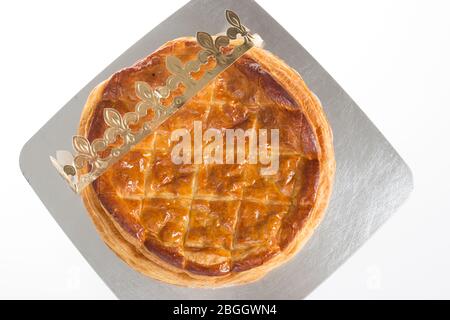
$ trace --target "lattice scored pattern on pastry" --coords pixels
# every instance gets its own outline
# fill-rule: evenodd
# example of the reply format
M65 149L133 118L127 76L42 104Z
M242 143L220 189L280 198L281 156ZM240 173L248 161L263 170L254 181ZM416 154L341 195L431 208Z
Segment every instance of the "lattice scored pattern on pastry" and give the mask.
M101 204L124 231L141 241L147 250L169 264L201 275L221 275L250 269L263 263L287 247L300 229L314 203L319 174L318 155L320 151L310 125L297 104L277 82L256 62L244 55L241 59L219 76L151 135L135 147L94 182L93 187ZM171 159L171 149L175 143L170 140L171 131L185 127L193 135L193 121L202 121L203 129L214 128L224 130L228 128L280 129L280 153L278 174L266 177L260 174L261 164L191 164L175 165ZM132 110L137 100L133 88L134 81L146 81L152 86L162 85L168 75L164 62L167 55L175 55L184 63L192 59L199 49L194 40L171 41L155 53L131 67L116 73L105 87L102 98L93 115L89 131L89 140L96 138L104 129L101 115L104 108L113 107L122 113Z

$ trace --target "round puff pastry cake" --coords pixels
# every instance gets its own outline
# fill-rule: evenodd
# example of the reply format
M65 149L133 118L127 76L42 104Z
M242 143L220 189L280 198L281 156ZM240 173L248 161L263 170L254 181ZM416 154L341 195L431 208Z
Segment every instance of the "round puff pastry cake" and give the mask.
M133 148L82 192L83 201L98 231L106 243L119 257L136 270L150 277L172 284L193 287L217 287L248 283L264 276L268 271L285 262L296 253L307 240L322 218L330 196L335 167L331 130L318 100L298 74L277 57L262 49L254 47L199 92L156 130ZM261 164L173 164L170 153L175 143L170 139L172 130L184 128L192 132L194 121L202 121L203 128L232 129L279 129L280 144L279 169L275 175L260 175ZM85 106L78 131L90 140L101 137L106 127L102 117L104 108L114 108L123 114L133 110L138 100L134 87L135 81L145 81L153 88L164 85L169 75L165 65L165 58L172 54L185 63L194 59L201 48L194 38L179 38L165 44L154 53L130 67L117 72L93 90Z

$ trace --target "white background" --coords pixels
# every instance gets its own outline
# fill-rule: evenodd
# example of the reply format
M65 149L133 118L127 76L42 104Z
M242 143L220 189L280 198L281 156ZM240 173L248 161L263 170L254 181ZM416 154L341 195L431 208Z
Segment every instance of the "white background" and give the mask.
M260 4L276 18L324 67L353 98L383 133L410 166L415 177L415 190L407 202L369 241L326 281L311 294L309 298L450 298L450 59L450 3L445 1L281 1L258 0ZM81 88L113 60L150 30L183 5L184 1L156 1L0 1L0 108L3 119L0 123L1 136L0 231L0 298L115 298L67 238L26 182L19 169L18 160L21 146Z

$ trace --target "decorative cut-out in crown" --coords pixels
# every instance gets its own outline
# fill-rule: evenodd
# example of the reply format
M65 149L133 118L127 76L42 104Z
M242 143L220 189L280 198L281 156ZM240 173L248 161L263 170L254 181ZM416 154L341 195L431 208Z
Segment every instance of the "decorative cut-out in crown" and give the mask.
M139 81L135 83L136 96L141 100L135 105L135 110L122 115L113 108L104 108L104 120L108 128L104 132L103 137L89 142L85 137L77 135L73 137L72 144L75 151L75 155L67 151L56 151L56 158L50 156L51 161L57 170L75 192L79 193L88 185L96 179L131 149L166 120L210 82L214 78L231 65L253 46L253 37L234 12L227 10L224 15L231 26L227 30L226 35L221 35L214 37L205 32L198 32L196 36L198 44L203 48L198 54L196 59L183 65L181 61L174 56L168 56L166 60L166 66L171 75L164 86L153 89L145 82ZM215 60L214 68L207 70L203 76L197 80L192 78L191 73L198 72L202 65L206 65L211 57ZM184 87L184 93L173 98L170 106L164 106L160 100L168 98L174 90L178 88L181 83ZM149 109L153 111L153 119L143 123L140 129L132 130L129 125L137 124L139 120L146 116ZM228 46L231 40L237 39L239 34L244 41L230 52L226 54L222 49ZM107 156L101 156L120 136L123 142L120 146L113 147Z

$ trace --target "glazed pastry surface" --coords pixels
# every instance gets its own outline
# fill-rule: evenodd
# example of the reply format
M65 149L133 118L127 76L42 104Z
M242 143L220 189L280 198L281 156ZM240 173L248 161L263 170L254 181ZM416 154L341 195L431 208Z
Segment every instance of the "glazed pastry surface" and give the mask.
M253 48L209 84L157 129L83 191L83 200L99 232L105 241L120 257L137 270L156 279L180 285L211 287L244 283L258 279L274 267L284 262L296 252L307 239L322 218L329 197L334 173L334 162L331 132L319 102L306 86L300 76L280 60L263 49ZM179 142L170 140L174 129L186 129L194 137L194 121L201 121L203 132L209 128L219 129L225 138L225 129L278 129L280 142L279 171L272 175L262 175L260 170L268 165L245 163L238 164L173 164L171 157L172 148ZM166 55L175 55L184 63L194 59L200 48L193 38L181 38L167 43L154 53L130 67L120 71L94 89L85 107L80 124L80 132L91 141L102 136L106 127L103 120L103 108L114 108L122 114L133 110L138 100L134 86L136 81L145 81L153 88L164 85L169 74L165 65ZM198 78L211 64L193 76ZM152 119L151 114L141 121ZM209 144L203 141L203 149Z

